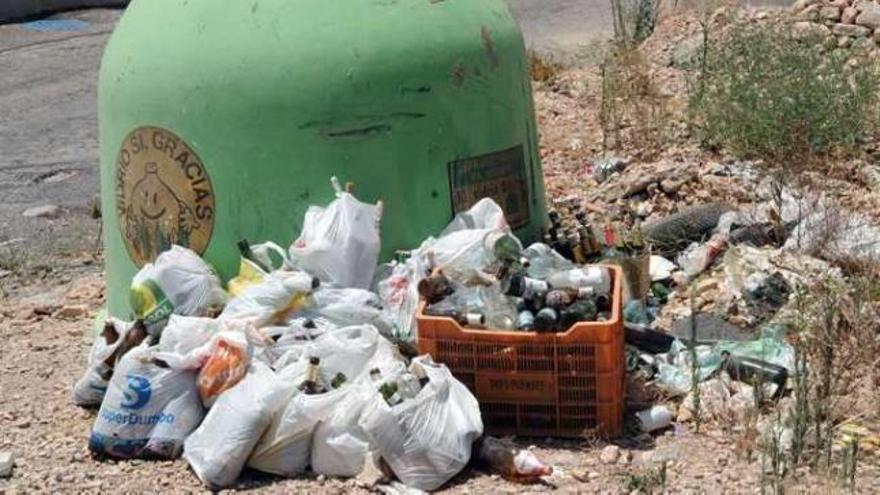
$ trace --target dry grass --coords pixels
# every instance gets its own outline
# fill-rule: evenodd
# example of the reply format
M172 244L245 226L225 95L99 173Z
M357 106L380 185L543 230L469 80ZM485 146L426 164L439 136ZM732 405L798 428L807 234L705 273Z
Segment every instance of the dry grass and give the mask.
M543 55L533 50L529 50L528 55L531 79L540 82L553 82L565 68L563 64L557 61L551 55Z

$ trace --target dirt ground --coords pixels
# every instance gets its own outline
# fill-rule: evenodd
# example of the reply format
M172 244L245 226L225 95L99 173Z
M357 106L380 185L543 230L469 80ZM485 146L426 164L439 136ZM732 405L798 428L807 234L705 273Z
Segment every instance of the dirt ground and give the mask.
M86 442L97 411L81 409L71 402L71 387L82 374L93 335L92 319L103 306L104 289L99 263L87 256L65 259L65 264L44 280L31 281L19 288L19 294L0 303L0 340L4 343L0 357L0 452L13 451L16 461L12 478L0 480L0 493L188 493L206 491L185 461L113 461L92 459ZM536 454L555 468L555 474L536 486L515 484L469 467L438 493L632 493L638 476L657 471L659 464L666 463L667 493L759 493L761 466L756 457L749 463L736 449L736 436L710 424L698 435L690 425L679 425L659 435L624 438L613 443L542 438L516 439L524 447L533 446ZM337 480L307 476L297 479L284 479L246 471L234 489L268 493L371 493L367 486L357 480ZM876 493L880 488L878 467L875 458L866 460L858 481L858 493ZM793 482L793 493L836 492L833 482L805 474ZM620 447L617 459L601 458L610 444Z
M71 387L83 372L93 335L92 322L105 303L101 256L93 250L80 250L16 270L0 271L0 452L13 452L16 464L11 478L0 478L0 493L135 493L154 492L185 493L206 491L185 461L113 461L93 459L86 444L96 411L78 408L71 402ZM742 444L742 433L735 425L708 423L695 433L693 423L683 423L656 435L629 435L615 441L526 438L516 440L524 447L533 446L538 457L555 467L555 473L541 484L517 485L475 468L467 468L439 493L647 493L648 477L666 465L665 493L762 493L762 464L756 453L750 460ZM612 184L601 187L592 179L592 161L601 154L601 136L597 115L600 80L596 66L564 71L551 81L535 84L535 97L541 134L541 149L549 198L581 193L600 209L613 209L616 203ZM697 176L675 197L660 195L650 200L651 213L660 215L686 204L721 197L742 204L753 200L756 195L736 176L707 173L727 163L725 158L702 154L685 144L669 147L651 160L635 160L626 173L640 176L670 164ZM310 476L294 479L283 479L246 471L233 489L269 493L368 493L377 490L358 480L339 480ZM835 480L798 469L787 482L788 493L844 493ZM864 207L877 207L880 199L862 184L840 179L828 179L823 186L830 193ZM880 493L880 457L870 452L860 458L856 493ZM655 60L688 34L687 22L664 27L647 46ZM682 88L680 75L662 63L652 69L672 101Z

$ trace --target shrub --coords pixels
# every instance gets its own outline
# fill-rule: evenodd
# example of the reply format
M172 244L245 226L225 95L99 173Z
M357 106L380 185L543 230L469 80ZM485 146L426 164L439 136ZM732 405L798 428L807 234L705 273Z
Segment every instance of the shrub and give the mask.
M700 133L702 144L712 147L722 146L744 158L761 158L773 166L818 155L835 149L852 151L859 138L874 127L877 103L878 75L874 64L853 49L825 50L824 39L796 37L784 26L741 24L732 26L720 42L707 48L704 66L691 85L689 110Z

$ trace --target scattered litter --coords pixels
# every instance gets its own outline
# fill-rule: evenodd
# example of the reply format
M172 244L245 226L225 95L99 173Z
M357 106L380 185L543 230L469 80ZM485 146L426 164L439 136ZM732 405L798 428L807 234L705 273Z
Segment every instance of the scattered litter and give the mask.
M669 408L663 405L657 405L648 409L636 412L636 416L643 431L648 433L666 428L672 424L673 413Z
M754 339L756 331L743 329L729 323L722 317L713 313L700 312L695 315L693 323L696 327L696 343L711 345L721 341L740 341ZM679 319L674 322L669 334L685 342L690 342L692 337L691 318L687 317Z
M650 255L650 271L651 281L654 282L663 281L671 278L672 274L678 267L672 262L658 255Z
M610 157L598 159L593 163L593 175L596 181L601 183L614 173L623 171L630 162L630 159L618 157Z

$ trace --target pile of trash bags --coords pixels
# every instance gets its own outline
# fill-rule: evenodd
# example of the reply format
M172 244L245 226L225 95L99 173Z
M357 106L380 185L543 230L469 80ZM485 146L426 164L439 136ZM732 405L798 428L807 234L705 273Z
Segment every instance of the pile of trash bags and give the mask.
M308 208L301 235L287 251L272 243L238 245L242 255L239 273L224 287L213 268L192 251L176 245L137 272L130 289L133 322L108 317L89 354L87 369L72 391L76 405L99 408L89 440L89 449L99 457L166 459L183 457L206 487L219 488L233 485L245 467L290 478L309 470L330 476L356 477L370 461L414 489L438 489L472 460L472 452L495 471L515 477L536 477L553 472L530 454L496 438L484 437L479 405L471 393L447 368L427 355L407 359L399 350L414 348L418 280L426 274L426 253L417 249L407 262L379 266L381 205L363 204L332 179L337 196L328 206ZM420 249L442 242L448 232L470 229L487 205L484 201L456 219L438 240L429 239ZM450 266L468 271L465 251L451 241L445 248L433 250ZM508 230L502 216L494 215L492 229ZM487 210L501 212L494 203Z

